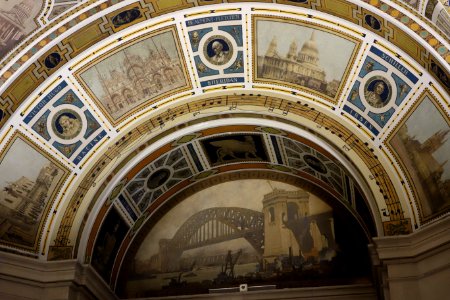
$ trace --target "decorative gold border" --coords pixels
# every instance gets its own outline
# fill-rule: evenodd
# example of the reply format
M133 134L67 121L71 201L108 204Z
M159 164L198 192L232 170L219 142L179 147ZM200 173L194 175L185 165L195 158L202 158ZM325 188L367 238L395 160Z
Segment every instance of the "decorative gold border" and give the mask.
M260 15L253 15L251 24L252 28L252 60L253 68L252 70L253 82L258 83L268 83L286 87L305 92L317 96L330 102L335 105L337 104L342 95L344 87L348 80L349 74L354 64L357 54L360 50L362 43L362 41L343 32L333 28L322 25L312 23L305 20L299 20L292 18L276 16ZM312 89L299 85L279 80L263 78L259 78L257 75L257 69L258 65L257 58L257 33L256 23L261 20L282 23L286 23L311 28L335 35L354 43L355 46L341 80L336 94L334 98L328 96Z
M394 128L389 134L384 142L386 146L388 151L393 157L395 162L399 165L401 170L406 176L406 180L410 188L413 192L413 200L417 208L419 215L419 220L421 224L425 224L441 216L450 210L450 207L443 210L437 212L428 216L424 216L423 213L421 204L419 200L419 195L416 187L408 169L401 158L395 150L394 146L391 143L392 139L396 136L399 130L406 122L415 112L417 108L427 97L436 108L448 125L450 126L450 121L449 116L447 116L444 109L438 101L436 97L427 89L425 89L416 100L415 102L409 110L401 119Z
M50 215L50 208L52 207L57 195L60 191L62 186L66 181L70 172L68 168L67 168L52 156L39 146L32 141L22 133L16 130L10 138L1 152L0 157L0 164L8 153L11 147L17 139L20 139L35 150L40 154L50 161L51 163L56 165L63 173L63 174L54 188L51 195L48 199L39 222L38 228L33 247L27 247L20 244L12 243L0 240L0 245L12 246L13 248L17 248L21 250L30 251L37 253L43 236L43 226Z
M188 90L192 89L192 83L189 75L187 71L187 66L179 38L179 35L175 25L171 25L139 36L114 49L112 49L94 59L74 73L73 75L86 93L93 99L96 105L107 118L110 123L115 126L122 122L135 113L142 110L163 99ZM153 98L148 99L119 117L115 119L110 115L103 104L95 95L91 90L86 82L81 78L81 74L105 59L137 43L147 39L152 38L160 34L166 33L167 32L171 32L176 46L177 47L178 57L180 61L186 84L183 86L173 90L168 91Z

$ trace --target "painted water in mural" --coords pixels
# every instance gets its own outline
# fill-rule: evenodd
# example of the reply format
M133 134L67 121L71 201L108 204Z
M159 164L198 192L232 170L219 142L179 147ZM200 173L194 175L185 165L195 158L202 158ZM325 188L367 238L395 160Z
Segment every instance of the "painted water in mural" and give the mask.
M154 226L141 245L136 255L127 266L127 281L119 293L126 297L164 296L182 294L208 293L208 289L236 286L240 283L257 284L276 284L278 288L297 286L318 285L318 280L339 275L339 279L346 278L352 263L348 264L348 270L342 270L339 266L344 256L339 252L346 248L337 243L343 240L336 236L335 215L332 208L317 197L297 187L282 183L264 180L242 180L220 184L197 193L180 203L170 211ZM345 235L352 236L351 229ZM359 259L357 254L354 261Z
M26 37L26 35L33 31L38 26L34 19L38 14L40 12L43 1L29 0L15 0L17 1L0 0L0 60L12 49Z
M187 85L180 53L175 39L173 30L168 30L159 34L141 41L115 53L86 70L80 76L86 86L93 94L107 113L115 120L123 116L150 99L156 98L170 91L176 90Z
M421 216L426 219L437 213L450 209L450 164L448 163L450 150L450 142L448 138L450 127L442 115L427 95L421 103L397 131L390 141L391 145L406 168L417 191Z
M333 98L337 95L346 70L355 48L355 43L343 38L321 30L291 23L258 19L256 23L257 59L257 78L262 79L270 79L283 81L308 88Z
M64 174L63 170L36 150L29 144L20 138L16 138L1 161L0 168L0 241L7 244L33 249L36 247L36 237L39 227L41 219L53 194L57 189Z

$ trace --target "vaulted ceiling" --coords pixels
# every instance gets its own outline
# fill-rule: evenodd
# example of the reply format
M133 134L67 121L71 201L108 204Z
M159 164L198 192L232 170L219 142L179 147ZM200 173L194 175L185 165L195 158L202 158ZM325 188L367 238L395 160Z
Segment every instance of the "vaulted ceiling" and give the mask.
M77 258L88 264L93 254L95 239L108 212L114 207L129 226L114 264L111 283L117 279L120 264L134 238L144 236L153 222L190 194L222 182L251 178L265 179L291 183L342 206L359 222L368 237L411 233L448 214L450 207L449 125L450 20L445 5L436 1L347 1L343 0L257 1L148 0L132 1L29 1L0 1L0 39L3 57L0 63L0 250L45 260Z

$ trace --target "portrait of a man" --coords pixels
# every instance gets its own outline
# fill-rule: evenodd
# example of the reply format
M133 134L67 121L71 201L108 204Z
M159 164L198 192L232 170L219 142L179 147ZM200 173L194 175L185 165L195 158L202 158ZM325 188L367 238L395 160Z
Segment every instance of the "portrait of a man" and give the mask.
M212 63L216 65L221 65L225 64L230 60L232 55L232 51L230 43L228 42L223 38L216 38L209 41L206 45L206 56L208 60Z
M364 92L364 97L368 104L375 108L381 108L385 106L389 101L391 93L391 89L390 85L386 80L381 77L377 76L369 80L366 84Z
M79 116L73 112L64 112L55 118L53 126L54 126L55 132L60 138L67 139L71 139L75 137L80 133L82 126Z

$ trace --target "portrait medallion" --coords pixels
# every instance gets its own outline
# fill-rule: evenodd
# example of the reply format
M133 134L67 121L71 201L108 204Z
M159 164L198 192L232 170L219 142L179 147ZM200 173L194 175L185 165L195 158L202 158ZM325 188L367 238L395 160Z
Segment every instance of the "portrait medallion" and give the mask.
M369 105L375 108L381 108L387 105L387 104L391 98L392 94L392 89L391 85L387 79L381 76L374 76L367 81L364 87L364 98Z
M79 114L72 110L68 109L64 109L55 114L51 122L53 131L59 138L66 140L70 140L74 138L79 135L82 129L82 120Z
M231 42L225 37L221 35L214 35L209 38L204 45L203 52L206 59L212 64L220 66L225 64L229 62L233 55L233 47Z

